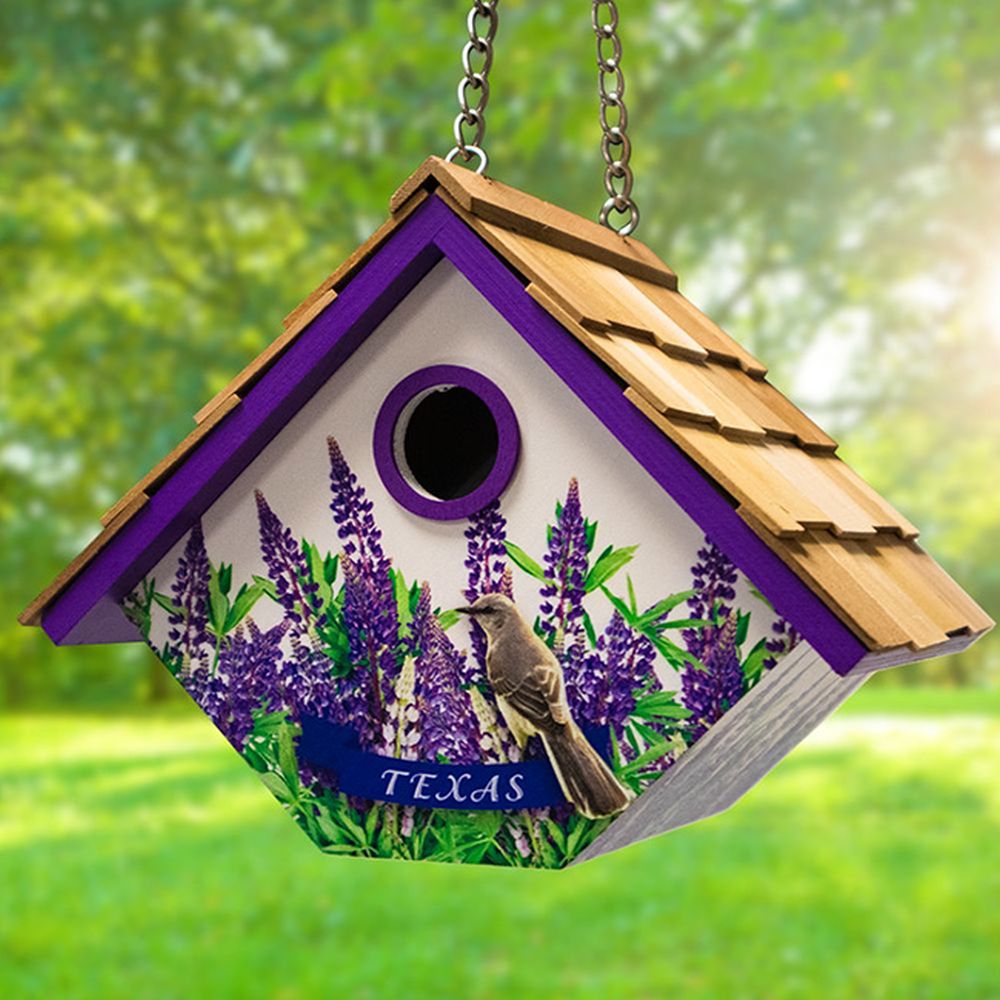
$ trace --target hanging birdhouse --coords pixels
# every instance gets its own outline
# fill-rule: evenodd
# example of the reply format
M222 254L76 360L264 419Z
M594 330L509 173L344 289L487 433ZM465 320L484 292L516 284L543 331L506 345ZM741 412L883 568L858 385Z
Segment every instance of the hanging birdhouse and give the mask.
M875 671L965 649L993 623L917 544L917 530L836 455L836 443L768 382L766 368L678 292L676 275L644 245L455 164L431 158L392 196L390 219L287 317L282 335L199 412L193 433L103 516L104 529L21 616L61 645L145 641L322 851L338 854L560 868L712 814L731 805Z

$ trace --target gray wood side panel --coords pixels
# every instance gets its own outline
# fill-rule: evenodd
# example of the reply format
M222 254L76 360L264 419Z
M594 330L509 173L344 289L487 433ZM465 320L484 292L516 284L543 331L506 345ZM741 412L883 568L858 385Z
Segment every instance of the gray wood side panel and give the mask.
M840 677L806 644L791 653L689 750L574 861L575 865L638 841L694 822L728 808L782 759L865 680L867 675Z

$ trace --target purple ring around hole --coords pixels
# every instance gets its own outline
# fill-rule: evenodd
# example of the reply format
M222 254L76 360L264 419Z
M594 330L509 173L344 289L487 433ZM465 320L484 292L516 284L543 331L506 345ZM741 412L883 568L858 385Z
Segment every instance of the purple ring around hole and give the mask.
M377 415L373 435L373 448L375 465L383 484L393 498L405 509L421 517L441 521L459 520L474 514L500 496L513 477L520 451L520 433L515 413L508 399L494 382L472 369L454 365L435 365L416 371L399 382L387 395ZM497 454L495 463L484 481L467 495L449 500L436 499L415 489L400 470L396 459L394 438L399 418L410 402L420 393L439 386L460 386L474 393L489 409L497 428Z

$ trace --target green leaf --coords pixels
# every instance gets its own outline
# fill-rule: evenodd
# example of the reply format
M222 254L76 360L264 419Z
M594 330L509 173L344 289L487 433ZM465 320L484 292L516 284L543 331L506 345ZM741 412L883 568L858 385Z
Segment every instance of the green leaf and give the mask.
M588 574L584 586L585 593L589 593L597 589L606 582L633 559L638 546L634 546L605 550L597 560Z
M437 617L442 630L447 631L459 622L463 617L461 613L454 609L438 612Z
M662 740L649 748L628 764L622 770L623 775L634 775L650 763L658 760L675 747L674 740Z
M209 621L211 630L218 637L225 635L225 624L229 611L229 601L221 586L222 579L220 574L225 568L224 566L217 570L214 566L210 568L208 588L209 598Z
M301 549L306 561L309 571L309 580L304 582L314 583L318 585L317 594L320 600L322 608L327 608L332 598L332 591L329 583L326 579L326 561L330 556L323 557L317 547L304 539L301 542Z
M226 619L224 627L224 631L227 635L241 623L264 593L263 589L257 582L248 587L245 583L237 593Z
M644 625L654 622L670 613L675 608L689 599L693 594L694 590L690 590L673 594L656 603L640 616L639 622Z
M708 669L701 662L689 652L671 641L658 632L655 628L649 626L640 630L653 644L663 657L676 669L680 669L688 665L700 670Z
M570 859L575 857L581 845L582 838L593 829L595 822L583 816L579 816L573 828L566 838L565 856Z
M624 601L613 594L603 585L598 589L605 595L612 605L629 625L634 627L636 624L636 619L628 605Z
M263 783L272 793L276 797L284 803L289 804L295 802L295 797L288 787L286 783L279 774L271 771L260 772L260 778Z
M630 575L626 575L626 579L628 591L629 603L631 613L634 620L638 616L636 596L632 579Z
M678 704L676 700L676 693L669 691L657 691L644 696L638 699L632 714L644 718L687 719L693 714L686 708Z
M232 564L221 563L218 570L219 588L223 595L228 595L232 585L232 578L233 568Z
M406 585L404 577L401 571L390 569L397 608L397 615L400 626L406 627L412 620L410 600L410 588Z
M174 615L183 614L183 610L181 606L175 603L169 596L157 592L152 595L153 601L169 613Z
M704 619L687 618L683 619L668 620L654 624L657 631L663 631L673 629L684 629L688 628L701 629L711 624L710 622Z
M268 578L253 574L252 578L255 584L258 584L266 595L273 600L277 601L277 591L274 583Z
M735 642L737 646L741 646L746 640L748 632L750 620L750 613L737 612L737 625L735 637Z
M766 638L761 638L754 646L743 662L742 667L746 689L751 688L758 682L763 672L764 660L769 656L769 651L766 646Z
M295 750L293 733L291 724L285 724L278 729L278 764L288 786L295 794L299 788L298 764Z
M550 818L543 821L543 827L547 832L552 841L560 851L564 854L566 853L567 840L566 835L562 828Z
M585 537L587 550L588 552L592 551L596 539L596 535L598 527L598 523L585 520Z
M545 580L545 573L541 565L533 559L522 549L512 542L506 540L505 547L508 555L515 564L525 572L536 579L541 580Z

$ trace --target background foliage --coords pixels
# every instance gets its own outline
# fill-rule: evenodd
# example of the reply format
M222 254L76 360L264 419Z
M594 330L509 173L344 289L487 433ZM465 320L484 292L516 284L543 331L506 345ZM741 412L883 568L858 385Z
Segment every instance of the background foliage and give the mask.
M141 647L55 652L41 634L17 628L12 616L93 533L97 516L187 431L192 413L278 331L281 317L382 219L391 190L429 153L447 150L464 6L452 2L261 0L13 0L0 6L0 386L0 703L113 702L161 698L171 690L165 673ZM1000 62L1000 6L905 0L668 3L634 0L624 5L623 30L642 238L676 267L687 292L770 364L777 381L841 437L844 454L924 530L925 543L989 610L1000 606ZM487 135L496 177L592 216L601 199L592 44L585 4L510 2L503 10ZM881 677L878 683L995 679L1000 639L989 639L962 658Z

